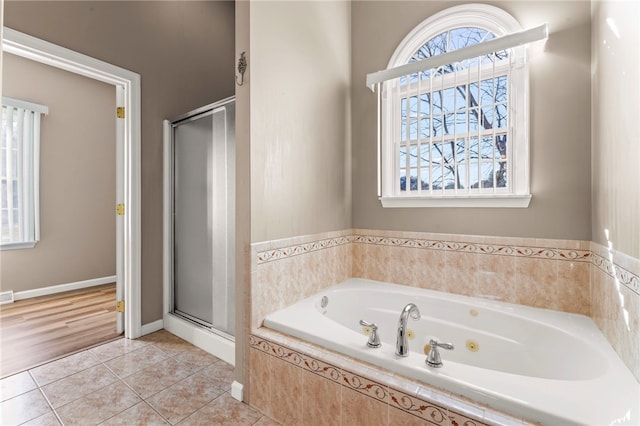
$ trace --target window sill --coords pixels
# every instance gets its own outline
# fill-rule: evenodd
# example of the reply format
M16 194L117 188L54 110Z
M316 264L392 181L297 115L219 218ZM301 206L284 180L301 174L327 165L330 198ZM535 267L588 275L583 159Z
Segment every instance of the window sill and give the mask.
M31 242L10 243L0 244L0 251L8 250L12 250L27 249L34 248L37 242L33 241Z
M473 195L475 196L462 195L419 197L402 196L392 197L381 197L379 198L384 208L528 208L532 196L531 194L517 195L499 195L491 194L489 195Z

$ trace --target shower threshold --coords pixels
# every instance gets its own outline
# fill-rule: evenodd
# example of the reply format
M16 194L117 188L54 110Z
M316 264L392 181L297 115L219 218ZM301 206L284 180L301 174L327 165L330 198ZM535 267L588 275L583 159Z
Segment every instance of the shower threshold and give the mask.
M214 327L212 324L193 316L178 310L174 310L171 314L181 318L207 330L207 331L215 334L232 342L235 342L235 337L225 332Z

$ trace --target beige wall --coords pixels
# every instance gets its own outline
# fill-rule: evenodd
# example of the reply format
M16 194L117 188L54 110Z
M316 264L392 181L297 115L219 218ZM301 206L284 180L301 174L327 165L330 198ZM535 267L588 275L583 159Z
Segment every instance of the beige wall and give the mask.
M392 2L354 1L352 5L352 59L353 175L353 226L361 228L506 236L589 240L591 236L590 197L590 131L589 127L590 81L590 7L587 1L548 2L534 1L508 1L491 3L509 12L526 28L545 22L549 22L551 35L545 44L540 43L529 48L530 67L531 157L531 189L533 198L528 209L447 209L443 208L383 209L376 196L376 97L365 85L365 74L385 68L396 47L414 27L428 17L459 2L420 1Z
M205 2L175 1L124 2L102 1L36 2L8 1L4 4L4 22L6 26L141 74L142 101L142 324L149 323L162 317L162 120L176 116L198 107L234 94L233 70L234 62L234 3L221 1Z
M40 242L32 249L0 251L0 285L3 290L23 291L56 285L116 275L115 244L115 218L114 214L115 196L115 90L113 86L9 54L4 54L3 69L3 95L49 106L49 114L42 119L40 166Z
M329 2L268 2L258 1L250 4L251 79L251 171L252 241L261 241L312 233L349 228L351 215L350 164L350 3L345 1Z
M593 2L592 65L592 177L593 217L592 230L593 240L605 246L610 242L614 249L640 260L640 144L638 138L640 131L640 56L639 43L640 3L631 1L621 2ZM609 230L609 239L605 234L605 229Z
M0 38L2 37L4 30L4 10L3 3L0 3ZM3 92L2 91L2 77L3 56L4 55L0 54L0 96Z

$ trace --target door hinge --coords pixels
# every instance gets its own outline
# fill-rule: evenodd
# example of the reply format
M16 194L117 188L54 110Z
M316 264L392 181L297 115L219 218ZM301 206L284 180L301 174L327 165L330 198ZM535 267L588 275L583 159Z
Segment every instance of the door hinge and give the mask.
M124 204L117 204L116 209L116 211L117 215L122 216L124 215Z
M116 311L120 313L123 313L125 310L125 302L123 301L117 301L116 306Z
M125 107L118 107L117 106L116 111L117 118L125 118Z

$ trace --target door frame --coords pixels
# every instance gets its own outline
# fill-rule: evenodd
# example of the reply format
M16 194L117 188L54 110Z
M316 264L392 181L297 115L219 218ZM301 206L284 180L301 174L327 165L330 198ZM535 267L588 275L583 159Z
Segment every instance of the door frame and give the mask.
M141 132L140 128L141 102L140 75L116 66L3 26L2 43L2 50L6 52L115 86L117 107L124 107L124 118L116 118L116 204L124 204L124 215L117 216L116 235L116 289L118 300L124 300L125 310L123 315L118 315L118 332L124 331L126 339L140 337L142 328L141 319L141 203L140 199L141 177L140 169L141 161L140 154Z

